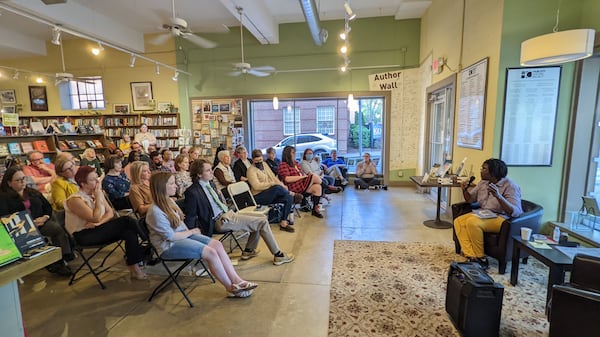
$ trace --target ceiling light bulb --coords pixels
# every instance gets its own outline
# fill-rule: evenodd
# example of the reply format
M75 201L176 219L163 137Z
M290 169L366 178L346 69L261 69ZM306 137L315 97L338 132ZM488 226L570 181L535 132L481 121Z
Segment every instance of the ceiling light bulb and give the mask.
M175 73L173 77L172 78L173 81L178 81L179 72L177 71L175 71Z
M273 108L274 110L278 110L279 108L279 103L278 98L279 97L275 96L273 98Z
M160 68L159 64L156 64L156 68L155 72L157 76L158 75L160 74Z
M345 45L340 48L340 52L343 54L346 54L347 52L347 46Z
M348 66L344 65L340 67L340 69L342 72L346 72L347 71L347 67Z
M41 77L37 77L35 81L37 81L35 82L39 84L43 83L43 79Z
M55 45L60 45L61 43L61 31L58 27L54 27L52 30L52 36L51 43Z
M346 32L343 32L339 34L340 39L344 41L347 39L347 35Z
M348 20L352 20L356 18L356 14L354 13L353 12L348 2L346 1L343 6L345 6L344 7Z
M100 49L94 47L94 48L91 49L92 54L96 56L98 56L100 53Z
M132 67L132 69L135 65L136 58L135 55L131 54L129 67Z

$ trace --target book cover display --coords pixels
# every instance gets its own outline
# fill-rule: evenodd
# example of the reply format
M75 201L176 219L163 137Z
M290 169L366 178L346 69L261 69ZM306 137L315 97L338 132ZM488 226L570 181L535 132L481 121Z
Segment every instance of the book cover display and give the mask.
M12 238L17 247L23 255L28 252L38 247L47 245L45 239L39 232L35 226L31 217L27 211L21 211L9 215L3 216L0 219L6 230Z
M21 155L22 153L21 147L19 143L9 143L8 146L10 154L17 155Z
M10 236L6 230L1 225L0 228L0 244L0 266L10 263L17 260L21 258L21 254Z

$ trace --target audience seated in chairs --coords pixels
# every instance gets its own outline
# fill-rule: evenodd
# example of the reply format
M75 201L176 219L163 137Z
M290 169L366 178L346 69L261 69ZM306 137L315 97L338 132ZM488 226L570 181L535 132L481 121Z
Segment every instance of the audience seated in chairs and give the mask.
M67 234L61 226L57 223L53 217L52 207L45 197L37 190L32 188L26 187L24 171L18 166L12 166L4 173L0 186L0 215L6 215L26 210L30 215L35 225L42 235L49 237L53 245L60 247L63 255L63 259L48 266L46 269L52 273L64 276L69 276L73 273L66 264L67 261L71 261L74 257L72 253L70 243Z
M57 177L54 164L46 164L44 161L44 156L42 152L35 150L27 153L27 157L30 165L23 165L23 172L26 176L31 177L33 181L36 185L37 190L43 193L47 193L47 188Z
M189 171L190 161L188 156L183 154L179 154L175 159L175 167L176 171L174 175L177 186L177 192L176 196L179 198L183 197L185 191L192 183L191 176L189 175Z
M337 156L337 150L332 150L331 155L322 161L322 165L324 165L325 169L325 173L334 177L337 182L338 180L340 185L345 186L348 184L347 175L347 168L344 160Z
M78 191L79 187L74 179L76 173L78 169L78 166L70 154L70 153L66 152L59 155L55 161L55 171L57 176L56 180L52 182L51 186L52 204L52 208L56 211L64 209L64 203L67 198Z
M230 198L227 188L228 185L237 182L232 168L231 167L231 157L229 151L225 150L221 150L217 155L218 160L218 164L214 168L213 172L215 177L214 182L218 190L222 192L226 199Z
M291 146L285 146L282 155L282 161L278 170L278 176L283 183L287 186L290 191L300 194L308 193L312 198L313 206L312 215L320 218L324 218L319 209L319 204L322 193L322 180L318 175L312 174L306 175L302 170L295 158L296 152L295 148Z
M97 175L93 167L81 166L74 178L80 187L79 191L69 197L65 203L66 219L66 229L78 244L84 247L89 246L106 244L122 240L125 241L125 248L126 262L132 279L141 280L146 279L147 275L142 271L138 263L142 261L143 251L138 241L137 226L135 220L129 217L121 217L115 218L111 207L106 201Z
M258 255L257 247L261 236L274 257L273 264L277 265L292 262L294 257L281 251L272 233L266 216L251 215L240 213L236 213L228 209L223 200L222 195L216 188L212 182L213 176L211 164L203 159L198 159L192 163L190 173L194 182L185 192L185 222L188 228L200 227L203 233L212 233L213 228L217 231L245 231L250 233L247 244L242 254L242 259L246 260Z
M266 152L267 153L267 157L265 161L275 175L279 174L278 173L278 169L281 162L281 160L280 159L276 157L276 152L274 148L273 147L269 147Z
M131 183L129 197L130 202L134 211L140 216L144 216L152 203L150 188L150 178L151 174L148 163L144 161L137 161L131 164Z
M80 163L81 166L90 166L94 168L99 177L103 177L104 173L102 169L100 161L97 156L95 150L92 148L88 148L86 149L85 149L82 155Z
M247 172L248 182L251 188L252 193L256 201L260 205L269 205L277 203L284 203L283 210L282 219L279 225L281 230L291 232L295 231L294 227L288 221L288 217L294 215L291 213L294 199L292 195L295 192L290 192L287 188L272 172L268 167L265 169L261 150L256 149L252 151L252 161L253 165L249 167Z
M520 187L507 177L507 166L502 160L492 158L483 162L481 169L481 180L472 190L468 190L467 182L462 183L463 196L468 203L479 202L481 209L493 211L498 216L484 219L473 213L468 213L457 217L454 221L454 229L464 255L470 260L479 263L485 270L489 266L484 250L484 232L499 232L503 222L510 217L517 217L523 213Z
M247 169L251 166L251 162L248 158L248 153L246 147L239 145L235 151L238 159L234 162L233 167L234 176L236 181L247 181Z
M322 181L323 191L325 193L337 193L343 190L342 188L334 186L336 180L331 176L324 174L324 169L320 162L320 158L314 156L312 149L308 148L304 150L303 159L300 164L302 169L307 175L312 173L320 177ZM329 201L331 200L326 196L322 196Z
M252 293L257 284L243 280L236 272L220 241L201 235L199 228L188 229L183 222L184 214L170 197L175 195L177 187L173 175L165 172L158 172L153 175L150 182L153 204L146 217L152 245L156 248L161 258L172 259L202 259L208 262L210 271L225 288L228 297L249 297Z
M104 167L106 174L102 182L102 187L108 196L109 200L116 210L131 209L132 207L128 197L131 183L123 171L121 158L117 156L110 156L105 160Z

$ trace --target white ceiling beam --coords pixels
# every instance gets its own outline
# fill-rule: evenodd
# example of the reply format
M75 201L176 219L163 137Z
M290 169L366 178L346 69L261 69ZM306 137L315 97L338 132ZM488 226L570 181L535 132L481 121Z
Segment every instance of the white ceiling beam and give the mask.
M46 56L47 54L46 44L44 40L26 35L18 31L0 28L0 36L3 36L0 40L0 47L2 58L9 58L33 56Z
M429 6L431 5L432 1L424 0L409 0L405 1L402 1L398 7L395 16L395 20L400 20L418 18L422 17Z
M244 27L262 44L279 44L279 27L272 14L266 5L263 0L220 0L224 7L239 20L239 15L236 7L243 7L243 22Z
M56 24L61 24L66 27L85 34L140 53L144 53L144 38L143 33L130 28L121 23L73 1L69 1L65 4L50 5L46 5L39 0L12 0L5 2L9 5L40 17Z

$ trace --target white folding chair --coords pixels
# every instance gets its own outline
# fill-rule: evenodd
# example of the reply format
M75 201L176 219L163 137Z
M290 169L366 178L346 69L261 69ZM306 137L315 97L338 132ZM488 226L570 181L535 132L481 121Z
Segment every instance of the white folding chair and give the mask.
M242 213L254 213L263 215L268 216L269 210L270 212L270 207L263 205L259 208L257 208L257 204L250 190L249 186L246 182L243 181L239 182L233 183L226 186L231 198L236 211Z

